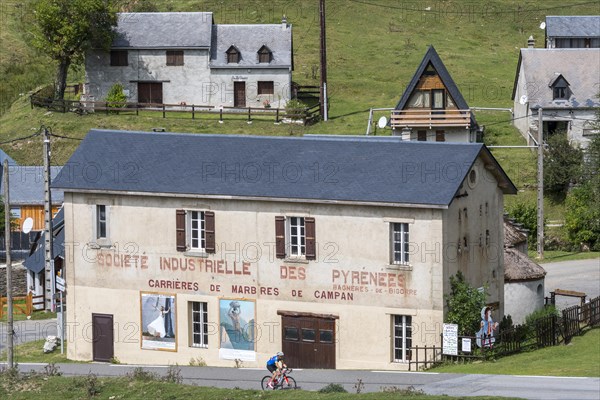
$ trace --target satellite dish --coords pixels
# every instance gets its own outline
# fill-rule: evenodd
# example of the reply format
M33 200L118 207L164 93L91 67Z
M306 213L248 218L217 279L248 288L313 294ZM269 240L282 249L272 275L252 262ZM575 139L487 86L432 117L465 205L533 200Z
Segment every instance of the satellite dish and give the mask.
M23 223L22 230L23 233L27 234L32 230L33 226L33 219L30 217L29 217L25 219Z
M546 25L546 24L545 22L541 22L540 26L539 26L541 30L545 29Z
M522 95L519 100L519 102L521 105L525 105L528 101L528 97L526 95Z
M385 128L385 127L387 124L387 118L384 116L382 116L378 121L378 127L381 129Z

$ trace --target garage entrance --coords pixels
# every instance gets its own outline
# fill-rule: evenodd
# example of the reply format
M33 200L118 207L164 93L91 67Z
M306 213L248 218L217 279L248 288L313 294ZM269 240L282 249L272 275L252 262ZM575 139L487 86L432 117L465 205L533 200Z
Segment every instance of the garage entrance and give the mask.
M282 350L285 354L286 364L294 368L336 369L336 341L335 320L339 317L331 315L325 315L309 313L299 313L280 311L277 313L282 316Z

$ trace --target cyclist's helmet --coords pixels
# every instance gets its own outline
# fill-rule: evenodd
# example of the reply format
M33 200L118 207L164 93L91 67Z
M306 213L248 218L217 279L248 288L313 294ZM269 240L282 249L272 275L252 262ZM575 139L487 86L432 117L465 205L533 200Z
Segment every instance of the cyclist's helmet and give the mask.
M284 353L282 352L278 352L277 355L279 358L283 358L284 357Z

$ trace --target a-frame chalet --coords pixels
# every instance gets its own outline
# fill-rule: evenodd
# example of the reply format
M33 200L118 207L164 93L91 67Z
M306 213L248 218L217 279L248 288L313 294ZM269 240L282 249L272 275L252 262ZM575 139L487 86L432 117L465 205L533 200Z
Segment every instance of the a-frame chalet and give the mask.
M403 140L467 142L477 142L479 129L474 116L466 102L433 46L430 46L399 102L392 112L390 122L394 135L402 136Z

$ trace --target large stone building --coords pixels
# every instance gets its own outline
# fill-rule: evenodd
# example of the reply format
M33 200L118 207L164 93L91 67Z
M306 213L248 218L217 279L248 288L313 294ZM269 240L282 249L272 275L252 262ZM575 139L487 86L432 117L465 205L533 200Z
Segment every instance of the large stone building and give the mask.
M65 166L55 185L65 191L65 264L69 331L67 356L72 359L106 361L114 357L125 363L189 363L190 359L203 359L208 365L231 366L237 358L250 367L261 367L275 351L284 350L289 366L315 368L406 370L417 346L439 344L450 277L460 270L473 287L489 287L489 304L499 304L498 316L503 314L504 281L503 258L503 195L516 193L516 189L484 144L405 142L398 138L307 137L293 138L155 133L91 130ZM90 165L97 173L90 178Z
M82 100L104 102L110 87L119 82L124 86L128 101L133 103L154 104L242 107L284 106L291 96L291 73L293 68L292 29L284 19L281 24L232 25L214 24L212 12L172 12L168 13L119 13L115 37L110 52L99 50L90 51L85 57L86 80Z

